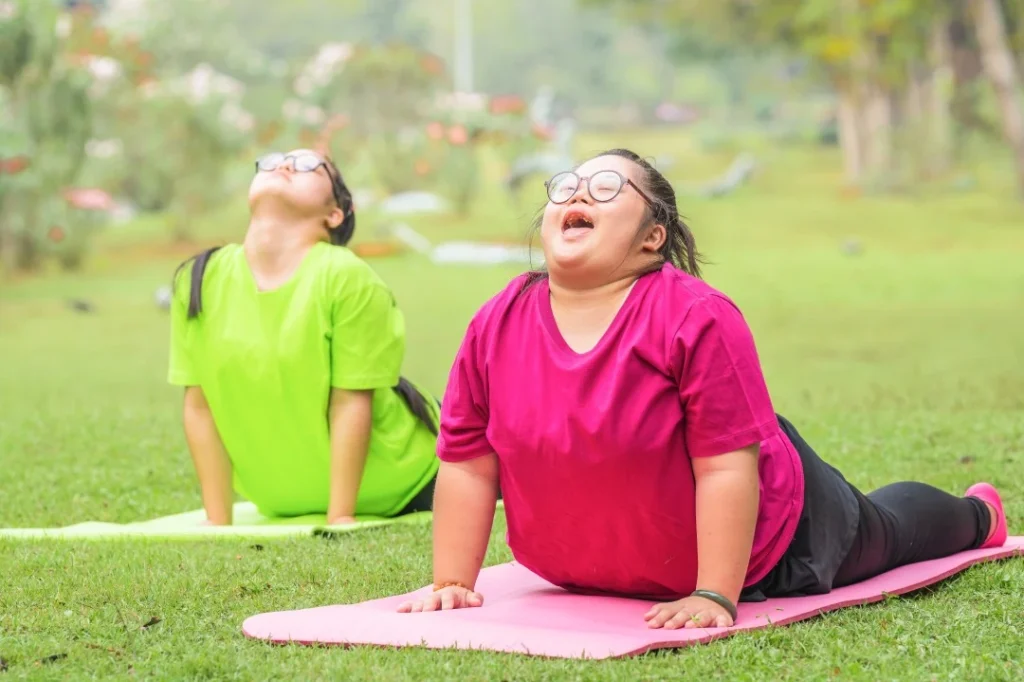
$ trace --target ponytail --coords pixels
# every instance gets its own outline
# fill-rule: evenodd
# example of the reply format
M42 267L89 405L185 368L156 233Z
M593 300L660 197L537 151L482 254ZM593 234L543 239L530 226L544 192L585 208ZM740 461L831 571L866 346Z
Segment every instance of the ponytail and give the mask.
M415 386L404 377L400 377L398 383L393 389L404 401L411 411L428 429L435 436L439 435L439 430L433 411L429 406L426 398Z
M197 318L202 310L202 285L205 271L211 258L221 247L217 246L206 250L194 256L180 264L175 271L172 284L172 292L175 292L181 271L191 262L190 291L187 319Z

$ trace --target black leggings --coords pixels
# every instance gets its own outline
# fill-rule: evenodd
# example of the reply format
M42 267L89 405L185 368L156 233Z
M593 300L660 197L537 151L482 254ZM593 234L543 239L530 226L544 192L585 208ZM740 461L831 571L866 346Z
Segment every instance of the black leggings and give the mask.
M832 585L839 587L864 580L902 565L939 558L982 546L989 533L991 518L985 503L976 498L958 497L920 482L900 482L885 486L866 495L853 488L859 504L860 515L856 534L849 552L840 567Z
M400 516L412 513L426 511L432 511L433 499L437 477L436 473L430 480L396 516Z
M915 482L894 483L865 495L847 481L839 471L821 459L787 420L779 415L779 425L799 454L804 474L804 505L796 531L783 557L763 579L744 590L743 601L759 601L765 598L827 593L831 589L867 579L902 565L947 556L980 546L988 536L991 518L982 500L954 496L926 484Z

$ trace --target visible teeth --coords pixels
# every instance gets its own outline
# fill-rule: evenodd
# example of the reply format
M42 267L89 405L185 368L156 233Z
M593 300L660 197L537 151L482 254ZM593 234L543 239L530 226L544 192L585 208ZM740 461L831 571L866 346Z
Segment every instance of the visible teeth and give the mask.
M585 217L578 215L574 215L569 217L565 224L565 228L593 228L593 223Z

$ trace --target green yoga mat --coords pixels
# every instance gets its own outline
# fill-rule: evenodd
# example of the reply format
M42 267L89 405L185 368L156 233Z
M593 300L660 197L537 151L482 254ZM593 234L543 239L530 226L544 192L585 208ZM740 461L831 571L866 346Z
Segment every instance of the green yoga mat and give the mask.
M402 523L426 523L432 518L432 512L420 512L395 518L361 517L358 523L339 526L329 526L324 515L314 515L286 518L268 518L261 515L253 503L241 502L234 505L232 526L201 526L206 517L202 509L140 522L123 524L100 522L86 522L59 528L16 528L0 529L0 538L100 539L122 537L186 538L300 536L351 532L384 525Z

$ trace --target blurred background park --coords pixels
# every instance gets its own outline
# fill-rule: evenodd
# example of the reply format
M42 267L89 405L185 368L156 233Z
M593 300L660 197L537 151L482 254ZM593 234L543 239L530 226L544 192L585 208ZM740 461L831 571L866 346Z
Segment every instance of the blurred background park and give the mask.
M82 268L93 254L144 242L157 250L240 234L252 158L267 150L311 146L330 151L357 192L361 242L366 253L418 243L404 227L430 213L449 227L431 239L461 236L516 242L523 238L522 210L538 205L542 180L604 144L631 143L677 180L683 196L728 198L747 184L783 171L794 186L848 200L868 193L926 198L984 191L1000 197L1024 196L1024 127L1019 72L1024 59L1024 5L1018 0L732 0L710 4L687 0L302 0L254 3L241 0L3 0L0 4L0 254L4 275Z
M820 453L863 489L915 477L955 492L987 479L1005 491L1012 535L1024 514L1024 328L1024 0L0 0L0 526L57 526L88 520L127 522L198 508L200 500L181 428L180 393L167 385L168 288L175 264L206 246L243 239L247 223L246 191L258 154L306 146L330 152L354 192L358 221L353 247L393 287L409 328L405 374L440 394L466 324L477 308L519 272L540 265L538 244L528 245L528 224L545 199L542 180L605 148L629 146L668 175L708 262L706 278L738 302L753 329L777 410L793 419ZM317 651L282 653L238 645L237 623L252 612L369 598L417 587L429 572L429 530L401 529L346 543L344 557L298 542L250 556L244 546L82 545L67 551L1 541L0 612L0 654L16 667L63 652L79 676L158 670L175 677L308 677L358 664L394 673L385 651L338 659ZM727 663L756 679L828 677L841 668L855 677L1020 679L1024 671L1003 614L1024 612L1024 571L1012 567L979 569L943 597L844 616L802 634L768 634L692 654L687 673L715 675ZM473 678L547 678L546 664L480 656L468 662ZM456 659L411 655L410 679L445 678ZM125 617L164 617L164 632L144 641L121 631ZM657 660L609 675L659 676ZM498 524L491 561L508 559ZM952 646L939 650L925 645L938 630Z

